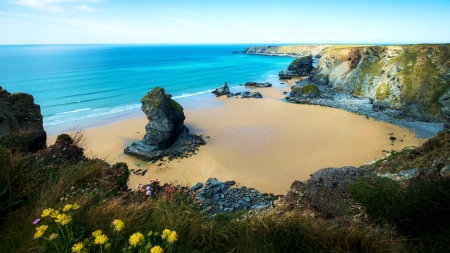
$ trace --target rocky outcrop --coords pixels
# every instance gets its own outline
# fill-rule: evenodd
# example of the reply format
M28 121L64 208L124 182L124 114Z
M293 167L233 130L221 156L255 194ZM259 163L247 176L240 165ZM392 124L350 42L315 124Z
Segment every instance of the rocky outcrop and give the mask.
M241 98L263 98L263 96L259 93L261 92L243 92L239 95L241 95Z
M200 190L197 195L197 199L202 205L201 210L211 215L228 212L233 212L241 210L246 210L260 208L270 208L272 204L273 195L266 194L262 194L258 191L252 188L242 187L232 187L235 185L235 181L220 182L215 178L209 178L204 187L200 182L191 188L192 193Z
M223 96L221 95L226 95L230 94L230 90L227 84L227 82L225 82L223 86L214 90L214 91L211 92L217 96L215 97Z
M320 96L321 92L319 88L315 85L311 84L312 85L301 86L303 87L294 86L292 89L290 96L291 99L294 98L297 100L301 100L311 98L317 98Z
M260 83L262 82L246 82L245 85L247 87L255 87L259 88L272 87L272 83L268 82Z
M290 79L293 77L306 76L310 75L311 71L314 69L313 66L313 57L311 55L307 56L298 58L295 60L289 65L287 70L282 71L278 74L280 79Z
M197 150L199 145L206 144L202 137L190 134L184 123L185 118L182 106L172 99L170 94L166 94L163 88L156 87L149 91L141 100L142 105L141 108L146 115L149 122L146 126L146 134L142 140L134 143L123 151L127 154L131 155L143 160L150 161L158 159L164 156L169 156L169 159L186 157L188 153L193 153Z
M373 102L373 109L378 111L387 109L394 110L399 117L428 122L441 122L450 120L450 45L446 44L436 45L381 46L365 46L357 47L336 46L330 47L321 52L322 56L317 66L308 78L298 82L298 87L313 84L328 90L361 99L366 99Z
M335 217L344 214L349 206L347 201L350 197L347 190L347 185L353 182L360 177L372 177L373 175L368 171L364 169L352 167L344 167L342 168L327 168L319 170L313 174L306 184L305 195L309 200L312 206L328 217Z
M43 119L39 105L35 104L33 96L25 93L15 93L11 94L0 86L0 133L2 140L6 141L13 146L17 145L17 147L12 147L16 150L32 152L42 149L46 147L46 133L43 127ZM8 140L8 136L13 139Z

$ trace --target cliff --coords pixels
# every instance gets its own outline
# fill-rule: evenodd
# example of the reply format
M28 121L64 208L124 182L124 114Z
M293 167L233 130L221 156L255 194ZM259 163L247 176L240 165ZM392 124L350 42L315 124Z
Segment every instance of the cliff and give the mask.
M311 55L317 58L320 58L320 52L329 47L329 45L292 45L288 46L256 46L247 48L241 53L246 54L264 55L273 56L286 56L295 57L306 56Z
M374 109L391 109L401 111L400 115L422 121L439 122L450 120L450 44L441 44L435 45L419 44L417 45L382 46L332 46L324 49L320 54L322 55L316 67L308 78L298 83L299 87L313 84L328 88L338 93L351 95L361 99L368 98L374 105Z

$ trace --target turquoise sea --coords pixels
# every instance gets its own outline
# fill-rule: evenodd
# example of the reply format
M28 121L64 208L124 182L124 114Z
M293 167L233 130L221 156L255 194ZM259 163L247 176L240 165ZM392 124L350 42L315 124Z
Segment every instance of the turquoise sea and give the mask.
M246 89L238 85L250 81L271 81L275 86L279 84L277 73L288 66L293 58L233 54L232 51L241 51L252 45L184 45L172 46L138 45L21 45L19 46L0 46L0 86L11 92L25 92L33 95L36 103L40 105L44 119L44 127L50 135L66 131L94 125L98 122L119 119L140 111L140 99L152 88L158 86L162 87L186 108L191 104L201 104L202 100L213 97L212 90L220 86L227 81L233 92Z

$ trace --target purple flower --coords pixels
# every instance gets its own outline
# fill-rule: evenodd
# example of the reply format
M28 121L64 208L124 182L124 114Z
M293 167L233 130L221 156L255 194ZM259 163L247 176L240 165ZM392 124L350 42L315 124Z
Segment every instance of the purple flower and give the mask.
M150 190L150 186L147 186L146 189L148 192Z
M146 195L150 196L151 195L151 191L149 189L146 193Z
M39 218L37 219L32 223L35 225L39 223L41 219Z

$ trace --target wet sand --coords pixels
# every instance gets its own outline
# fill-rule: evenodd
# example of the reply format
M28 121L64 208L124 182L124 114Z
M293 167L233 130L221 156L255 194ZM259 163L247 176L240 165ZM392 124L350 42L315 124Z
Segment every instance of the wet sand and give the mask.
M146 183L152 178L158 178L163 182L175 182L192 185L198 182L205 182L210 177L216 177L219 181L233 180L242 185L255 188L262 192L270 192L276 194L284 194L294 180L307 180L311 174L324 167L358 166L384 156L383 150L399 150L408 146L417 146L424 141L414 137L414 132L394 125L370 119L341 110L317 106L291 104L282 101L284 91L289 91L294 79L280 88L266 88L254 89L263 95L264 99L213 98L202 101L203 106L184 105L186 118L185 123L191 132L208 136L206 145L200 147L198 154L189 158L166 162L161 166L145 162L123 154L123 149L133 142L142 139L145 133L146 118L143 113L138 117L119 121L105 126L89 128L83 131L88 143L86 147L88 156L104 158L109 162L126 162L131 169L149 169L145 176L131 175L130 185L134 186L140 183ZM392 144L389 133L393 133L397 140ZM54 143L55 135L48 138L48 144Z

